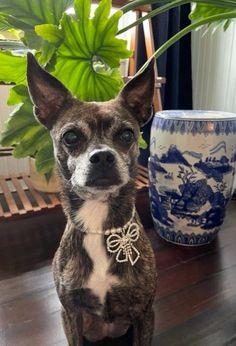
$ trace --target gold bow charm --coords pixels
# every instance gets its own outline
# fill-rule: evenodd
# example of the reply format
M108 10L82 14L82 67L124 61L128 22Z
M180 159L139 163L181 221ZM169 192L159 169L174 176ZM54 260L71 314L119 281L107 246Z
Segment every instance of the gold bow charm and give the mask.
M118 234L112 234L107 238L106 242L107 246L107 250L111 253L117 253L116 257L116 261L121 263L130 261L131 265L133 266L138 260L140 256L140 254L133 244L134 243L139 239L140 235L139 226L135 223L131 223L127 228L122 230L122 233Z

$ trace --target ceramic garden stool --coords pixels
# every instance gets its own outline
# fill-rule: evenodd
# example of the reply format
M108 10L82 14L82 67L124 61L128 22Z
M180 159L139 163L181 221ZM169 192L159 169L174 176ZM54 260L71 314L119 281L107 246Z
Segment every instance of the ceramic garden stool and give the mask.
M149 190L152 215L155 229L161 237L171 242L183 245L192 246L207 244L214 240L224 220L226 207L232 195L234 182L236 155L236 114L210 111L164 111L156 114L152 124L150 145L149 174L150 186Z

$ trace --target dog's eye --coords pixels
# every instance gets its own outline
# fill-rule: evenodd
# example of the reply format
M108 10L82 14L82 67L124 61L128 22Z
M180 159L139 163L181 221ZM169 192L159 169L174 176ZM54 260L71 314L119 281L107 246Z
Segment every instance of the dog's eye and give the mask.
M134 135L133 131L129 129L125 129L125 131L124 129L120 135L120 138L123 143L127 144L131 144L134 140Z
M75 145L79 142L79 134L76 132L72 130L68 131L63 135L63 141L66 146L71 147Z

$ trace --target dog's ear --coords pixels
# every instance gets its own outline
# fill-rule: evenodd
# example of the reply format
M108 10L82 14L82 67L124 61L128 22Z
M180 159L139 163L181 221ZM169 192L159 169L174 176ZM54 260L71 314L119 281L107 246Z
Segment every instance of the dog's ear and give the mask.
M138 121L141 126L145 124L149 119L152 114L152 105L154 90L155 75L154 68L155 59L152 59L146 68L127 83L121 91L118 98L122 103L124 107L128 108L133 115Z
M51 129L56 119L58 114L62 107L66 106L72 102L72 96L68 90L64 87L62 83L43 69L38 63L33 54L29 53L27 55L27 73L28 87L30 94L32 100L34 104L34 112L39 121L48 128Z

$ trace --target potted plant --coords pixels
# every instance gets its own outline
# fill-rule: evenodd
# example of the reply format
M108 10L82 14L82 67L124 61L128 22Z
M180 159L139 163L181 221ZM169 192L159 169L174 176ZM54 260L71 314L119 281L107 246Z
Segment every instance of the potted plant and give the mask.
M39 173L48 175L52 172L54 165L53 147L49 132L35 120L31 101L27 89L25 72L26 68L26 48L34 51L37 58L42 65L59 79L69 88L73 95L78 96L81 100L92 101L103 101L116 96L122 85L122 79L118 70L121 59L129 57L132 53L127 49L126 41L116 38L117 26L122 12L118 11L110 17L111 2L106 0L101 1L92 18L90 18L91 4L88 0L76 1L64 0L40 2L36 0L32 5L27 1L2 1L0 5L0 24L2 29L16 29L23 45L16 52L6 51L0 52L0 80L6 83L14 83L9 95L8 104L16 106L1 134L1 145L6 146L13 145L13 155L18 158L29 156L34 158L36 168ZM72 4L75 12L71 14L66 12ZM104 35L100 34L105 31Z
M35 160L36 170L41 174L50 177L54 164L53 148L51 138L47 130L35 120L31 101L27 89L25 72L26 68L26 50L32 50L41 64L64 84L76 96L85 101L103 101L115 97L123 85L123 81L119 69L121 59L130 57L132 52L128 50L126 41L118 38L117 34L125 31L146 19L182 4L190 3L190 1L140 0L132 1L111 15L111 0L101 0L92 18L90 0L48 0L43 2L39 0L32 3L26 0L2 0L0 4L0 30L10 31L16 34L19 40L17 42L18 46L15 51L9 50L0 51L0 81L14 84L9 93L8 104L14 105L15 109L9 118L1 134L0 143L4 146L14 146L13 155L18 158L29 156ZM171 45L190 31L204 24L221 21L226 28L229 24L231 19L236 17L236 5L234 1L228 0L223 1L211 0L209 1L196 1L196 6L191 15L193 23L175 35L156 51L154 55L157 58ZM147 4L159 2L162 6L118 32L118 22L123 13L130 11L143 4ZM146 146L140 138L140 145ZM67 11L72 7L74 12Z

